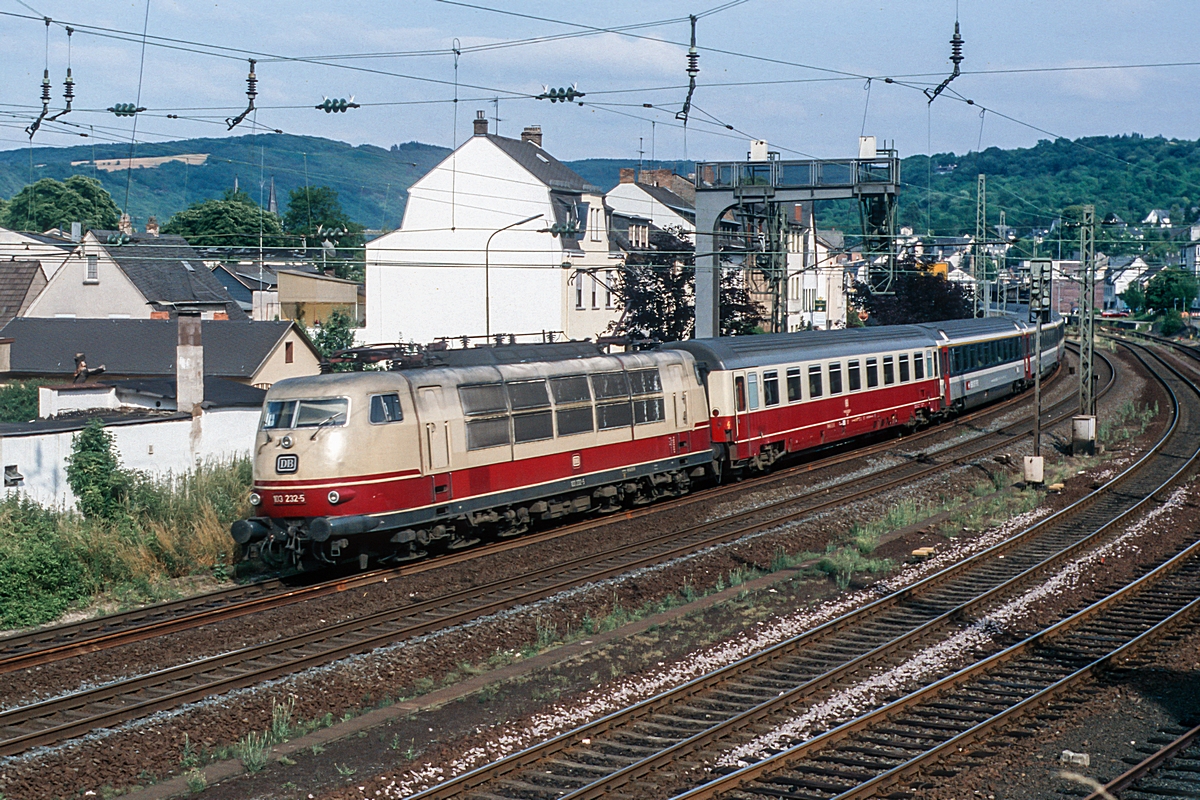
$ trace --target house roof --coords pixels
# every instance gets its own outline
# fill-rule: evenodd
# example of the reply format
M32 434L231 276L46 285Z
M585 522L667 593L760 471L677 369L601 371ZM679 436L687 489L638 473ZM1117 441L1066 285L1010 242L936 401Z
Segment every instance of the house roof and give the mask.
M91 368L104 365L109 374L154 377L175 375L177 324L174 320L51 318L18 317L9 322L0 332L0 337L10 337L10 372L19 375L73 375L75 353L84 353ZM205 375L245 379L252 378L279 342L295 325L290 321L205 321L201 323Z
M34 279L40 274L40 263L36 261L12 261L10 262L0 262L0 328L12 320L22 309Z
M667 188L650 184L639 183L635 185L659 202L682 215L690 214L694 216L695 212L695 205Z
M90 233L142 294L158 310L171 310L179 307L222 306L231 320L246 320L247 316L221 283L204 264L202 258L181 236L166 234L156 236L140 233L129 235L114 231L94 230Z
M485 137L542 182L551 188L579 192L589 192L602 193L602 189L587 182L579 175L539 146L520 140L489 134Z
M225 407L242 406L261 407L267 391L258 388L217 376L205 375L203 407ZM151 397L169 400L175 400L177 396L177 381L173 378L134 378L122 380L104 382L121 390L133 392Z

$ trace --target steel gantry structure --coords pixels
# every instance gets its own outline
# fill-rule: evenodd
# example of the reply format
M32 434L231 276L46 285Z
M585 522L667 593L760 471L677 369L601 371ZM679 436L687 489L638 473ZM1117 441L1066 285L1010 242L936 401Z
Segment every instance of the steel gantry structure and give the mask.
M896 201L900 179L900 159L893 149L874 150L873 145L857 159L839 160L780 160L774 157L734 162L703 162L696 164L696 338L719 336L721 234L718 227L723 215L741 204L774 205L841 199L858 199L862 225L863 249L868 266L868 283L875 292L889 292L894 275Z

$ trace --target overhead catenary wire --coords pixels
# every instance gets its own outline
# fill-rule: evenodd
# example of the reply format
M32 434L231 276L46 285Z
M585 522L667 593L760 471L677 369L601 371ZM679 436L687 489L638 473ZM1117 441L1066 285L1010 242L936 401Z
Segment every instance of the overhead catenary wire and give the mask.
M129 160L129 168L127 172L125 199L122 209L124 213L129 214L129 200L133 170L132 168L134 155L136 147L136 138L138 119L136 114L134 114L130 139ZM141 107L141 98L144 70L146 43L146 36L148 29L148 18L150 7L150 0L146 0L140 61L139 66L136 107Z

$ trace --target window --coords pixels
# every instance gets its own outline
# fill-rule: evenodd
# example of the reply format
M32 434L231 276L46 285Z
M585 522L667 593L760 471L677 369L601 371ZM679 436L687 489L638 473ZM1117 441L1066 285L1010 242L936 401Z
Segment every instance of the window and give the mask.
M777 371L769 371L763 373L763 393L764 405L768 407L778 405L780 398L779 392L778 375Z
M295 399L287 401L273 401L267 402L264 408L261 427L266 430L290 428L293 419L296 403Z
M87 256L86 275L85 281L92 283L98 283L98 256L94 255Z
M370 399L370 411L369 418L371 423L378 424L403 421L403 416L398 393L390 393L381 395L373 395Z
M548 408L550 404L547 390L546 381L542 380L507 383L505 387L511 409L515 411L533 409Z
M550 410L531 413L513 415L513 435L514 443L521 443L549 439L553 437L552 416Z
M822 396L822 377L820 365L812 365L808 367L809 379L809 395L810 399L817 398Z
M18 465L6 465L4 468L4 487L15 487L22 486L24 481L24 476L19 472Z
M868 388L873 388L879 386L878 371L878 363L876 358L871 358L866 360L867 384Z
M884 356L883 361L884 385L891 385L895 383L894 357L890 356Z
M591 223L590 227L591 233L591 240L595 242L601 242L604 225L604 210L601 208L593 208L591 211Z
M913 364L914 378L917 380L923 380L925 376L924 363L921 352L913 353Z
M575 408L560 409L556 411L556 417L559 437L594 431L593 411L589 405Z
M550 379L550 382L556 404L560 405L583 402L590 402L591 398L586 375Z
M495 417L484 419L468 420L466 424L467 448L472 451L510 444L508 417Z
M787 380L788 402L798 402L803 399L802 390L802 378L800 368L789 368L787 371Z
M594 274L590 274L591 294L591 306L594 310L598 308L598 285Z
M633 400L634 424L643 424L663 421L665 417L664 400L660 397Z
M597 400L620 397L624 398L629 396L629 387L627 375L623 372L616 372L612 373L605 373L593 374L591 378L594 394Z
M632 410L630 402L619 402L596 405L596 421L600 430L606 430L631 426L633 421Z
M504 386L499 383L468 386L459 386L458 390L464 414L469 415L479 415L503 413L508 411Z
M294 428L315 427L333 425L343 425L347 422L349 402L346 398L324 398L299 401L294 424Z
M828 364L829 378L829 393L832 395L840 394L842 391L842 385L841 364L837 362Z
M902 383L908 382L910 378L909 361L909 355L907 354L902 354L898 357L900 381Z
M749 408L752 411L759 409L759 403L758 378L757 373L748 373Z
M926 351L926 370L930 377L937 377L937 373L936 366L937 362L930 351Z
M613 308L613 290L614 272L610 270L605 272L605 307L610 309Z
M739 412L743 412L747 409L745 378L742 376L736 376L735 381L736 409Z
M628 373L630 387L631 393L635 395L655 393L662 391L659 372L655 367L655 369L639 370Z
M860 362L856 360L847 363L848 388L850 392L860 391L861 387Z
M294 363L294 343L289 341L290 342L285 342L285 350L284 354L285 358L285 363L289 364Z
M576 309L583 309L583 277L584 273L581 271L577 271L575 275L575 301Z

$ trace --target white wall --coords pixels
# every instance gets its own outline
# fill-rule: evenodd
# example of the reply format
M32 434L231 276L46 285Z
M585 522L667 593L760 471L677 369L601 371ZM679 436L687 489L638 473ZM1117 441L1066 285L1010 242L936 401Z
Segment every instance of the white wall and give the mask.
M693 234L695 230L694 224L651 196L638 185L633 183L620 183L605 195L606 203L616 212L627 215L637 216L648 219L657 227L661 229L682 228L687 234Z
M249 455L261 411L253 408L211 410L191 419L160 420L109 426L124 467L142 471L159 477L191 471L199 463L212 460L224 461ZM0 466L15 466L24 479L22 487L4 487L5 496L19 492L42 504L73 506L76 501L66 482L66 465L76 431L11 435L0 438Z

